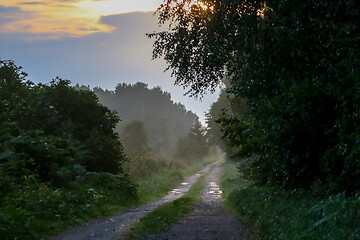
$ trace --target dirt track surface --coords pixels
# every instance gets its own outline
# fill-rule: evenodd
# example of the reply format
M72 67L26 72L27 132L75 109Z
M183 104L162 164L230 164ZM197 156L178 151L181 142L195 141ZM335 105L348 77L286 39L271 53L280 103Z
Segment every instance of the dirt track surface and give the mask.
M81 226L71 229L65 232L58 236L50 238L49 240L106 240L117 239L120 235L124 234L129 227L134 223L151 211L159 206L171 201L175 200L179 198L185 194L196 180L201 176L209 172L213 165L218 163L213 164L209 165L196 174L186 179L176 188L171 191L167 196L162 199L158 201L140 206L136 208L129 209L126 211L101 219L94 220Z
M145 240L222 240L243 240L247 239L241 233L244 226L227 211L224 208L222 201L218 177L221 168L216 166L206 180L206 186L203 192L202 201L196 205L194 211L177 223L172 226L169 230L156 236L147 236Z

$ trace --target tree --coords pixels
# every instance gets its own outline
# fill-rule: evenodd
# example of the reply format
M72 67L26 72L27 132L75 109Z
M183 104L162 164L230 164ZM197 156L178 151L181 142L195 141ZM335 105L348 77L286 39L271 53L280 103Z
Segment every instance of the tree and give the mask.
M208 154L209 150L208 144L207 144L203 126L202 127L201 123L197 120L193 126L190 133L185 137L178 140L177 143L176 147L177 147L175 155L176 158L180 158L189 161L200 160L206 156Z
M150 150L148 146L148 142L147 135L144 125L141 121L137 120L134 120L134 121L127 123L123 128L121 136L122 142L124 146L126 154L131 157L143 156L147 154Z
M330 190L352 192L360 188L360 164L358 160L360 149L358 142L360 134L359 94L360 90L359 71L360 7L358 1L352 0L328 1L285 1L281 0L261 1L204 0L195 2L188 0L179 1L169 0L158 8L160 25L170 22L169 30L148 35L155 38L154 57L164 57L176 79L176 83L190 88L189 92L194 95L201 94L208 89L212 90L223 76L231 77L231 86L229 90L237 99L246 98L250 111L245 120L236 115L223 117L221 123L230 142L239 149L239 153L251 158L252 173L255 180L261 183L269 183L289 188L303 187L309 189L314 182L320 182Z
M118 136L113 130L119 120L118 116L107 108L99 104L96 95L88 90L77 90L70 86L70 81L56 78L48 85L40 84L36 85L30 81L26 81L26 74L21 71L21 67L16 66L13 61L0 61L0 96L1 100L0 125L1 135L0 139L1 163L7 166L4 171L12 171L15 175L23 171L36 174L44 181L54 180L58 174L59 169L68 167L70 172L74 170L75 165L83 167L88 171L103 172L119 174L123 173L121 165L125 159L122 144L118 141Z
M219 97L216 102L212 104L209 111L206 115L207 129L206 134L209 144L219 146L223 151L227 153L229 157L234 155L234 151L230 146L226 138L223 138L223 134L224 129L222 129L219 123L223 115L230 116L235 114L243 118L248 114L248 107L245 99L235 99L231 94L227 93L225 88L221 90Z

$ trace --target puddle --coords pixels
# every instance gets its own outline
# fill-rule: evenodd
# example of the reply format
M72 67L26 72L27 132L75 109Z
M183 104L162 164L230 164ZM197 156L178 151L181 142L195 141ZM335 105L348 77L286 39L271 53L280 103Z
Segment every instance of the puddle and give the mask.
M180 194L181 192L180 193L179 189L173 189L168 193L173 194Z
M184 182L180 184L184 186L189 185L189 183Z
M208 193L213 195L215 196L219 196L223 193L222 192L220 189L218 184L215 183L217 182L209 182L209 189Z
M207 192L213 195L221 195L222 193L222 191L221 190L215 191L211 191L213 190Z

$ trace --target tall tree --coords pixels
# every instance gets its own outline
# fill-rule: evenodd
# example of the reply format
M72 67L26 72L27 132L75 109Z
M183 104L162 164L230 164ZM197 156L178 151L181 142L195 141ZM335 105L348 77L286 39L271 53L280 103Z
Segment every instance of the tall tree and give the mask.
M183 138L180 138L177 142L176 148L175 157L183 159L189 161L200 160L206 156L208 154L209 150L205 134L205 130L203 126L201 125L200 121L197 120L194 124L187 136Z
M246 99L237 99L227 92L225 88L221 90L221 91L218 99L211 106L206 116L207 129L206 134L208 140L208 144L218 146L222 149L222 151L226 152L228 157L236 157L236 151L233 147L239 147L229 142L229 138L224 137L228 131L227 129L223 129L219 123L222 121L222 117L227 116L239 116L240 119L244 119L247 115L249 110L247 104Z
M132 157L143 156L149 152L148 142L147 135L145 128L142 122L137 120L136 120L126 124L123 128L121 135L121 139L124 146L125 152L128 156Z

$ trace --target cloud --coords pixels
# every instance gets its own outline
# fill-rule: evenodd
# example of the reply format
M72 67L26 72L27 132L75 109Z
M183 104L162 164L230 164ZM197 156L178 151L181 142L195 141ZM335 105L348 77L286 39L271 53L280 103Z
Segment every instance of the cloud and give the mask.
M82 36L91 34L95 32L110 32L113 28L99 22L99 15L76 5L83 0L38 0L20 1L14 0L9 4L10 6L1 5L2 0L0 0L0 32L7 33L15 33L11 36L17 36L26 35L26 39L38 39L45 36L47 38L58 38L72 36Z
M153 24L157 22L157 19L153 16L152 12L130 12L132 13L115 14L106 16L102 16L100 20L100 23L106 24L118 27L127 26L131 26L136 25L136 27L145 28L152 28L157 27Z
M21 5L47 5L47 3L45 2L41 2L34 1L30 2L24 2L18 3Z
M72 3L76 2L80 2L82 0L54 0L58 2Z
M113 30L112 26L118 26L119 22L115 15L108 17L101 17L119 13L135 11L133 9L140 9L144 10L149 9L156 8L157 1L163 1L161 0L68 0L0 0L0 6L4 4L2 11L8 13L0 15L0 32L28 33L28 38L34 35L36 40L42 36L47 35L51 38L58 38L72 36L80 37L86 35L92 34L96 32L109 32ZM37 37L34 33L39 33ZM93 30L98 28L98 31Z
M8 7L0 5L0 29L1 27L1 26L8 23L17 21L22 20L30 19L32 17L32 13L27 11L23 11L21 8L17 7Z

